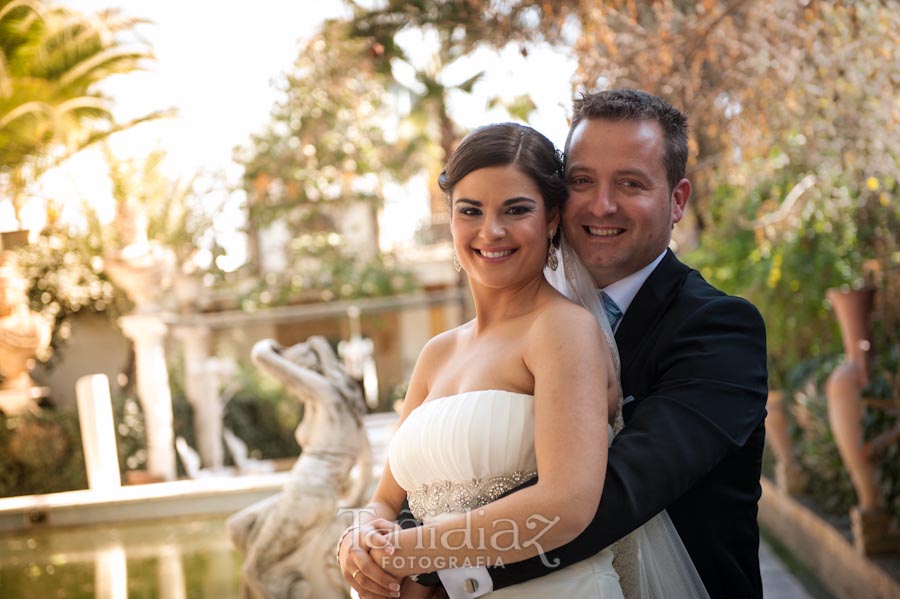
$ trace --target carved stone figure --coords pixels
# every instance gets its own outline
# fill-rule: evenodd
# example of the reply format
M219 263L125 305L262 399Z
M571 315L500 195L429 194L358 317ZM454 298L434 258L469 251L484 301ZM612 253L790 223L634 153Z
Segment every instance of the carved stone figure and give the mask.
M282 492L278 495L253 505L230 517L225 525L233 544L244 553L243 576L243 597L275 599L297 598L324 599L346 597L346 592L333 553L340 532L348 524L336 518L339 506L359 506L369 489L371 473L371 455L363 420L366 408L361 388L344 370L327 341L321 337L310 338L287 349L270 340L259 341L253 348L252 357L255 364L280 381L304 406L304 416L295 434L302 451ZM350 471L358 464L359 475L354 481Z

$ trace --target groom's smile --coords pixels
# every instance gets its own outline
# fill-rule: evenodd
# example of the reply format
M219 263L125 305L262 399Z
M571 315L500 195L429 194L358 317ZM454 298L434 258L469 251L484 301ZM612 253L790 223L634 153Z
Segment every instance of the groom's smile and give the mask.
M621 228L613 228L603 227L605 228L598 227L584 226L583 228L591 235L597 237L615 237L625 232L625 229Z

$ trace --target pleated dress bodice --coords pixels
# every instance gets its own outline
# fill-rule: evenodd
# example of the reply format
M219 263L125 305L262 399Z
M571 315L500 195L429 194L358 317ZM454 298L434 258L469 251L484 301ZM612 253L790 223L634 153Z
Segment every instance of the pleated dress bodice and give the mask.
M536 474L536 464L534 444L534 396L503 390L479 390L428 400L413 410L395 433L388 451L390 468L398 484L407 491L412 512L419 518L463 511L484 505Z

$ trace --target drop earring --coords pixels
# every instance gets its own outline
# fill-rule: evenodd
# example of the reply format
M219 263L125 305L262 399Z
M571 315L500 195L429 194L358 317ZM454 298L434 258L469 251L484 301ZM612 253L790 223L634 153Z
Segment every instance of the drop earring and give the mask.
M461 272L462 268L455 250L454 249L452 256L452 261L453 267L457 273Z
M549 240L548 246L547 265L552 271L556 271L559 265L556 249L553 243L553 234L551 234Z

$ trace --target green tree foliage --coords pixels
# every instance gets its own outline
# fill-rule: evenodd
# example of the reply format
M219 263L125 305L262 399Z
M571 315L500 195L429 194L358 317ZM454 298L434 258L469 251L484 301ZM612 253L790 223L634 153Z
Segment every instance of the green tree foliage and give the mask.
M118 11L108 10L89 17L62 7L37 0L0 0L0 190L12 199L18 209L18 197L41 173L80 150L114 133L165 113L154 113L123 123L116 122L111 112L111 102L99 88L99 84L111 76L140 70L152 56L150 49L133 36L133 29L142 20L123 17Z
M464 134L455 122L449 106L453 93L472 93L475 85L486 74L480 70L469 74L459 81L452 81L446 74L447 66L483 47L501 47L515 40L524 41L531 36L527 32L528 16L535 8L528 2L515 3L467 2L402 2L391 0L381 8L371 9L361 7L359 3L347 2L355 9L349 32L351 39L364 40L378 72L391 81L391 87L401 87L411 100L409 110L404 120L418 134L430 187L432 216L439 222L447 210L444 195L437 186L436 180L454 146ZM518 97L506 102L497 97L487 99L486 107L503 105L514 118L525 120L536 106L528 97ZM414 50L403 44L403 38L413 33L419 42ZM404 71L413 74L411 78L397 77ZM411 83L403 84L401 79L411 79Z
M449 111L448 100L453 93L469 93L484 73L476 71L460 80L447 81L446 67L484 44L499 43L505 32L521 38L519 8L510 14L503 11L483 12L481 3L390 2L382 8L370 10L350 1L354 16L346 21L331 21L303 49L284 83L284 99L273 111L271 124L246 147L238 150L237 159L245 168L244 187L249 197L251 229L285 218L290 229L301 233L334 230L332 205L341 200L367 197L376 205L382 200L381 189L385 182L406 180L411 174L427 173L433 213L445 212L445 199L435 183L446 157L462 134ZM508 110L522 118L535 106L527 97L511 99ZM420 41L412 51L402 37L412 35ZM487 100L498 105L499 98Z
M755 115L744 109L734 120L737 140L747 140L728 171L717 174L718 190L707 199L709 229L696 256L708 278L730 290L747 295L761 308L767 321L773 383L784 385L789 370L811 357L840 352L840 338L824 296L826 288L875 284L881 288L880 303L889 300L889 279L897 279L900 262L900 105L900 77L889 65L900 63L896 32L900 26L900 15L881 2L817 3L800 13L801 44L776 58L786 73L776 92L781 101ZM900 340L896 325L877 351L886 351ZM881 312L885 321L896 324L900 316L896 307Z
M376 200L386 177L410 173L408 161L414 158L414 147L397 135L396 122L390 119L390 95L385 80L377 76L366 56L363 42L346 42L343 23L332 22L307 44L281 84L283 96L272 112L271 121L263 132L252 137L249 145L236 151L236 159L244 168L244 187L249 196L251 222L256 226L264 226L278 219L285 219L291 228L321 227L330 214L324 206L363 198Z
M391 262L379 256L377 251L353 251L340 236L338 224L349 203L367 203L373 220L383 198L383 186L390 182L401 182L421 169L422 137L406 133L397 117L396 97L388 81L377 71L367 41L348 38L347 23L331 21L303 49L282 83L283 98L273 109L270 122L263 132L253 136L249 145L236 151L236 161L245 168L243 185L248 197L250 246L253 253L259 254L258 235L277 220L295 235L288 245L289 264L285 272L264 277L245 299L245 307L288 302L313 301L394 293L409 289L409 277L401 273L394 277Z
M124 160L117 158L106 148L105 156L114 199L116 203L118 214L140 215L141 220L145 219L147 239L173 249L179 267L192 269L190 260L201 247L209 249L213 258L224 253L214 236L213 225L214 216L222 201L215 189L208 189L201 183L201 176L178 179L173 179L164 173L162 166L167 153L160 149L152 150L144 158ZM125 245L134 240L126 238L135 235L133 231L123 231L120 222L118 227L103 232L108 245L107 250ZM216 271L214 260L208 269Z
M105 274L102 256L104 252L104 229L94 213L85 207L86 230L79 232L55 223L42 231L35 242L16 251L22 276L26 279L30 308L46 317L53 324L50 344L44 354L37 357L51 368L71 334L70 318L81 311L102 313L112 319L128 311L133 305Z

